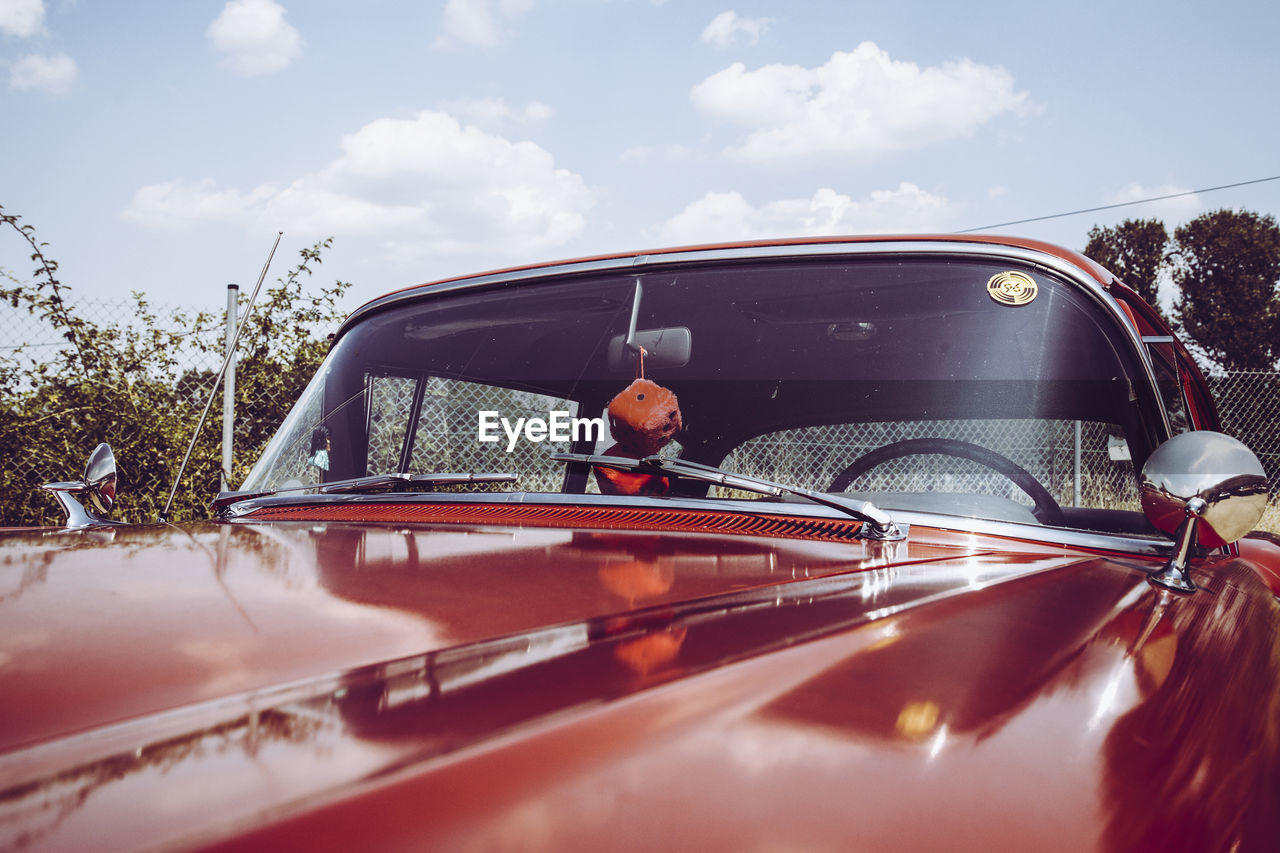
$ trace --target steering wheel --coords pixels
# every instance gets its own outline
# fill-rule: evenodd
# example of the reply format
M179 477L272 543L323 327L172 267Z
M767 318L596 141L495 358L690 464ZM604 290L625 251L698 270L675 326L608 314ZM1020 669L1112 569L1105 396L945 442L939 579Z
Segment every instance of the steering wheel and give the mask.
M1033 499L1032 514L1043 524L1057 526L1065 524L1065 517L1061 507L1049 492L1033 475L1004 456L978 445L963 441L943 438L918 438L897 441L868 452L841 471L833 480L827 491L844 492L856 478L871 469L890 460L913 455L948 455L973 461L1004 475Z

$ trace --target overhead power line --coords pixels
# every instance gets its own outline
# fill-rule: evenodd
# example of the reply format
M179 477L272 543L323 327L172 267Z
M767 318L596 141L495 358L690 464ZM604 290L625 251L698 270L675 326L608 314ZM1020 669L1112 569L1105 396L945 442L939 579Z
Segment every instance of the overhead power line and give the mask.
M954 232L961 234L1049 220L1149 203L1267 182L1280 180L1280 175L1277 175L1196 190L1192 190L1126 202L1112 204L1029 218L965 229Z

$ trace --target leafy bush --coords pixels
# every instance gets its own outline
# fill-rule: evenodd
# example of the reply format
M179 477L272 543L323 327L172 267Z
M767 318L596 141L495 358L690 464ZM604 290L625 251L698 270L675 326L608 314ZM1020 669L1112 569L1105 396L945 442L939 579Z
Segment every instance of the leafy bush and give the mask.
M28 360L16 355L0 360L0 446L5 462L0 467L0 524L19 526L62 523L62 513L53 496L38 489L48 479L78 479L91 450L102 441L112 444L120 470L120 501L115 517L134 522L157 520L211 389L215 372L183 370L177 356L185 348L221 357L221 317L210 312L157 314L140 293L133 294L136 316L130 324L100 323L77 314L67 299L68 288L57 279L57 266L35 237L34 229L0 207L0 223L11 227L30 245L36 266L31 284L7 275L0 297L15 309L29 311L59 331L67 343L48 359ZM235 436L238 464L229 481L238 483L316 369L328 348L327 332L343 318L337 303L350 285L341 281L308 293L303 288L331 238L302 250L299 263L262 294L243 332L238 350ZM220 480L221 406L215 406L197 441L170 514L173 519L205 517Z

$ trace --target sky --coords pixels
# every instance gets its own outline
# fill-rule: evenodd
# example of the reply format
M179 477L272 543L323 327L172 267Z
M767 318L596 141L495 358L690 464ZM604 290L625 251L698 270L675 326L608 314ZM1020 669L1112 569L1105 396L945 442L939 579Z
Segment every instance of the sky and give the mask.
M35 227L75 299L123 299L140 290L154 303L213 308L224 303L227 282L252 287L278 231L284 233L270 279L295 264L301 249L332 236L315 279L353 283L345 308L419 282L525 263L704 242L802 235L954 231L1280 176L1280 6L1268 0L1052 2L977 0L969 3L641 0L0 0L0 206ZM992 230L1083 248L1090 227L1155 216L1172 228L1210 209L1233 208L1280 216L1280 180ZM12 231L0 232L0 268L29 281L27 248Z

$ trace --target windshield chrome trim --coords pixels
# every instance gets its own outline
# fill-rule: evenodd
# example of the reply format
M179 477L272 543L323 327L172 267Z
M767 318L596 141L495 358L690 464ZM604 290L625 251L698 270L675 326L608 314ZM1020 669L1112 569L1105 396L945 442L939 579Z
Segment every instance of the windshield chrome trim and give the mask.
M259 509L308 505L452 503L561 505L647 509L666 509L751 515L765 515L847 521L848 516L830 507L787 501L762 500L746 501L712 498L654 497L522 492L488 492L484 493L435 493L384 495L328 495L282 496L251 499L229 506L223 518L228 521L255 522L249 515ZM1167 557L1172 547L1171 541L1124 534L1044 526L1014 522L893 508L894 519L906 522L910 532L922 528L969 534L977 534L1077 549L1123 553L1137 556Z

